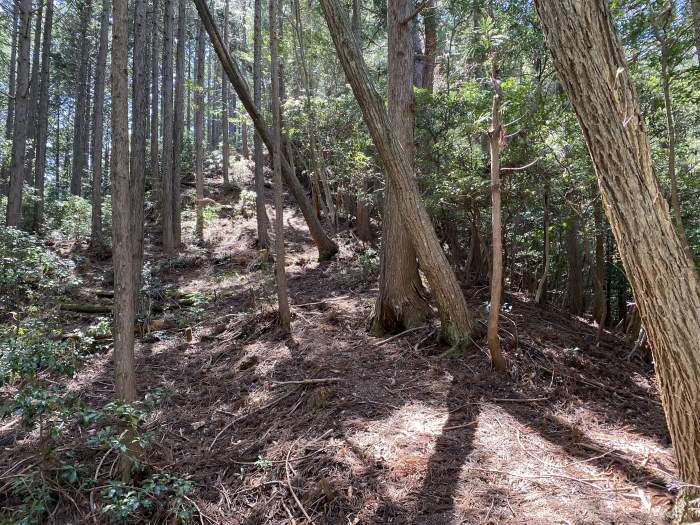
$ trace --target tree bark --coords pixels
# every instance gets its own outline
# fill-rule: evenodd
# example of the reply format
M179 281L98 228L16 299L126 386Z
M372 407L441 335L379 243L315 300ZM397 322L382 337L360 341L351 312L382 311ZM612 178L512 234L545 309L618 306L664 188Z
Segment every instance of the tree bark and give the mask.
M434 0L430 0L423 13L425 37L424 48L424 72L423 87L432 95L434 87L434 78L437 50L437 16L435 12L436 6Z
M14 118L16 83L17 50L19 27L19 10L16 4L13 2L13 11L12 24L10 29L11 33L11 48L9 70L7 108L5 127L5 140L11 144L13 136ZM3 195L9 190L9 185L6 187L8 173L7 172L11 158L11 154L7 157L3 158L0 181Z
M34 185L37 193L37 199L35 204L34 229L38 232L44 225L44 209L45 177L47 157L48 124L49 98L50 62L52 39L53 13L54 11L53 0L46 0L46 13L42 46L41 84L39 96L36 155ZM56 164L56 174L58 168L58 164Z
M160 30L158 22L160 17L159 6L159 0L153 0L153 12L151 22L151 32L152 44L151 53L151 111L150 134L150 160L151 174L150 174L156 202L160 199L160 194L159 143L159 109L160 105L159 96L159 79Z
M30 81L28 127L28 139L32 140L30 150L26 156L26 161L25 180L28 185L33 185L34 182L32 162L36 155L37 137L38 128L37 124L39 95L40 85L39 86L40 66L42 25L43 9L43 4L40 4L35 12L34 36L32 40L32 52Z
M78 76L76 86L77 95L75 108L74 121L73 149L71 173L71 194L79 196L82 192L82 182L86 166L89 105L88 97L89 41L88 28L92 12L92 5L91 0L80 0L79 5L80 18L79 25L80 38L79 43L79 57Z
M566 244L568 271L567 274L567 304L569 312L574 315L582 315L584 310L583 279L581 257L581 250L579 244L579 239L580 233L578 216L573 211L569 216L566 231Z
M501 103L502 93L498 71L496 50L491 50L491 80L494 90L492 105L492 123L489 132L490 154L491 165L490 169L491 179L492 223L492 267L490 285L490 307L487 336L491 358L494 368L499 371L505 371L506 365L502 352L499 336L499 321L503 290L503 239L501 219L501 194L500 155L501 145L505 138L505 132L501 124Z
M606 0L536 0L536 6L555 65L579 119L596 171L607 215L618 245L653 352L661 397L674 447L681 479L696 488L689 487L688 494L697 496L700 477L700 371L700 280L676 233L654 172L643 120L622 47L618 41Z
M205 56L205 31L201 21L198 25L196 59L196 86L194 98L195 105L194 126L195 164L196 196L196 217L195 234L197 239L201 242L204 238L203 200L204 196L203 173L204 143L204 78ZM262 0L256 0L257 3Z
M454 346L467 346L471 344L471 338L474 327L462 291L442 249L420 195L413 171L405 156L404 149L394 133L383 102L372 83L358 45L351 32L347 15L337 0L321 0L321 5L340 61L360 107L379 155L386 169L397 199L406 230L437 302L442 325L442 336Z
M221 118L222 134L222 167L224 184L229 184L229 130L228 113L229 105L228 84L223 67L221 70L221 79L222 87L221 91L222 97L222 114ZM229 8L230 0L225 0L223 36L223 41L224 45L228 50Z
M544 198L543 224L544 228L543 257L543 272L538 284L535 300L536 304L545 304L547 300L547 283L550 266L550 241L551 237L550 228L550 208L549 204L550 198L550 182L549 175L546 175Z
M112 226L114 277L114 319L113 324L115 369L117 398L122 402L131 403L136 399L134 352L134 307L135 297L133 283L133 260L131 255L130 202L128 95L128 17L127 0L114 0L113 11L112 56L112 202L113 209ZM129 480L131 463L123 457L121 464L122 480Z
M178 0L178 26L176 56L176 74L174 110L173 147L172 196L173 239L176 250L180 248L182 235L181 218L181 190L182 168L182 154L184 142L184 111L185 73L185 53L187 20L186 11L186 0Z
M174 0L164 0L162 83L162 167L162 193L161 197L162 247L165 253L173 253L175 249L175 243L173 211L173 186L174 152L173 146L174 132L173 99L173 27L174 23L173 4Z
M282 151L280 100L280 78L278 50L278 5L277 0L269 0L269 16L271 93L273 158L273 163L275 214L275 273L278 302L278 322L283 332L289 333L291 326L291 319L285 269L286 265L285 260L284 230L281 165Z
M419 275L416 254L403 222L395 184L389 178L385 186L381 259L380 264L379 291L371 321L371 332L376 335L397 332L421 325L430 314L429 306L425 298L425 292ZM397 140L403 150L404 157L413 177L414 149L413 50L412 44L411 23L401 23L413 11L413 3L409 0L389 0L387 8L388 54L388 115Z
M231 58L224 46L221 37L204 0L194 0L201 19L224 69L238 96L252 120L262 140L266 145L271 154L273 154L273 145L270 134L259 110L250 95L247 85L237 65ZM325 233L308 200L304 189L292 169L285 155L281 157L282 174L285 182L300 208L308 226L310 234L319 251L319 260L326 260L332 258L337 252L337 246Z
M31 0L22 0L18 5L20 22L18 38L18 50L17 81L15 93L15 110L12 152L11 174L6 212L6 226L17 227L21 218L21 211L22 191L24 176L26 149L26 140L28 132L28 124L29 68L31 13L32 7Z
M599 341L605 324L606 312L606 295L604 278L605 264L605 236L603 218L603 210L600 200L597 196L597 188L594 183L593 219L594 217L594 260L592 276L594 293L593 304L593 317L598 326L598 339Z
M258 243L258 249L267 250L270 246L270 241L268 233L269 220L266 209L264 197L264 175L262 143L262 139L259 132L255 129L254 138L254 172L256 195L256 216ZM262 0L254 0L254 53L253 72L254 94L254 104L257 108L261 107L262 93L261 65L262 31L261 13L262 9Z

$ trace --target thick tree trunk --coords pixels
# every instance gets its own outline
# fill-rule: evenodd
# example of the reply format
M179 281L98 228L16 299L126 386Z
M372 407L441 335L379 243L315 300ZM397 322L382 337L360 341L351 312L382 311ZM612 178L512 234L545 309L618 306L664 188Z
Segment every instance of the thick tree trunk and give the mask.
M6 214L6 226L18 226L21 216L22 186L23 188L26 150L26 140L28 132L29 72L30 40L31 14L32 7L31 0L22 0L18 5L20 21L18 39L18 51L17 80L14 105L15 111L12 147L12 159L10 181Z
M146 159L146 148L148 121L148 102L149 76L146 51L149 39L147 24L147 0L135 0L134 13L134 48L132 90L132 128L130 170L131 185L130 190L130 225L132 246L131 251L133 270L135 300L138 299L141 286L144 244L144 202Z
M339 58L362 112L379 155L387 171L406 230L419 259L420 266L427 278L437 302L442 324L442 336L455 346L470 345L474 327L462 291L442 249L420 195L412 167L405 157L404 149L394 133L381 98L372 83L358 45L351 32L347 15L337 0L321 0L322 8Z
M688 492L697 496L700 477L700 348L700 280L674 229L667 205L655 176L643 120L622 47L618 41L606 0L535 0L549 48L553 55L556 68L577 114L595 166L607 214L652 347L661 397L674 446L680 477L684 482L695 485Z
M384 199L383 228L379 286L379 291L371 321L371 332L376 335L399 331L421 325L429 315L430 311L418 270L416 254L403 222L395 185L390 178L386 183ZM388 54L388 115L397 140L403 150L404 158L413 178L414 146L413 55L411 23L401 23L413 11L413 3L409 0L389 0L387 8Z
M221 67L221 75L222 113L221 117L222 135L222 167L224 184L229 184L229 159L230 155L229 148L229 126L228 117L229 103L228 84L224 70ZM224 45L228 50L229 9L229 0L225 0L223 31L223 39Z
M173 141L174 137L173 92L173 31L174 21L173 4L175 0L164 0L162 87L162 174L161 216L162 224L162 247L165 253L172 253L175 249L175 241L173 217L173 181L174 159Z
M37 194L37 199L35 204L34 229L38 231L43 227L44 219L44 209L45 177L47 156L48 122L49 100L50 62L53 19L54 8L52 0L47 0L42 47L41 84L39 96L39 103L37 129L37 140L34 184Z
M278 50L278 5L277 0L269 0L269 12L271 96L273 147L273 161L275 216L275 273L278 302L278 322L282 330L287 333L291 330L291 317L287 290L284 236L281 164L282 150L280 97L280 78Z
M567 304L569 312L574 315L582 315L584 310L583 277L582 271L581 252L579 241L580 232L579 225L579 218L575 213L571 213L569 217L566 232L566 244L568 271L567 272Z
M76 100L74 120L73 151L71 173L71 195L81 195L83 178L86 167L89 106L88 95L89 57L89 41L88 28L91 17L92 9L91 0L80 0L79 5L80 18L79 27L80 38L79 49L79 63L76 87L77 96Z
M490 283L490 307L487 336L491 358L494 368L499 371L505 371L506 363L503 356L499 336L499 322L503 291L503 239L501 219L501 193L500 156L501 144L505 139L505 132L502 126L500 117L502 92L498 76L497 59L496 51L491 50L491 79L494 89L492 105L492 123L489 132L490 154L491 166L492 236L492 267Z
M113 323L114 345L114 357L116 377L116 397L122 402L130 403L136 399L134 353L134 308L135 296L133 284L133 262L131 254L129 149L128 96L128 17L127 0L114 0L113 13L112 58L112 205L113 209L112 228L114 274L114 319ZM121 465L122 479L127 480L130 475L130 461L122 459Z
M213 46L229 79L267 148L273 155L273 145L270 133L257 106L253 102L244 79L237 65L231 58L223 43L212 17L204 0L194 0L201 19L208 33ZM332 258L337 252L337 246L325 233L308 200L304 189L292 169L285 155L281 157L282 174L289 190L300 207L309 228L310 234L319 251L319 260L326 260Z
M264 197L264 175L262 141L260 134L256 129L254 136L254 172L256 195L256 215L258 243L258 249L267 250L271 246L268 232L269 220L266 209ZM262 0L254 0L254 59L253 68L254 102L255 107L261 107L262 93L261 63L262 33L261 7Z
M187 20L186 11L186 0L178 0L178 26L176 56L176 75L174 110L173 148L172 197L173 239L175 248L180 249L182 232L181 221L181 190L182 168L182 154L184 142L184 115L185 71L185 53Z
M195 164L196 196L196 216L195 235L198 241L203 241L204 237L204 219L203 215L204 181L203 169L204 149L204 78L205 56L205 31L201 21L198 25L196 59L196 87L194 98L195 107L194 126Z
M110 0L103 0L100 21L100 33L95 76L94 95L93 122L92 121L93 134L91 156L92 169L91 222L91 238L90 243L93 250L101 250L103 246L102 229L102 166L104 131L104 110L105 82L111 5Z

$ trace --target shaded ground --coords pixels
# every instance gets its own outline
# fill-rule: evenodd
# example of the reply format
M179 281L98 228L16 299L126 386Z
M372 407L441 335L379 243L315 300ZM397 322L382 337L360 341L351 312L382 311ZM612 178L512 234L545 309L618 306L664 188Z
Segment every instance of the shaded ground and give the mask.
M301 217L291 211L285 218L289 234L288 277L293 313L293 338L283 342L274 336L274 291L271 276L256 265L255 218L212 218L204 247L192 246L192 212L186 210L184 237L188 247L179 258L153 266L158 281L200 298L194 311L193 342L187 343L183 329L158 332L141 340L136 351L139 393L166 385L174 391L145 424L158 437L144 460L151 469L163 468L194 481L193 498L201 513L194 523L251 524L305 523L328 524L553 524L660 524L669 502L674 462L651 367L641 360L624 361L629 350L616 335L606 334L599 348L594 345L595 329L584 320L529 303L524 295L506 296L512 308L503 321L503 338L511 368L506 379L491 372L486 352L480 348L453 358L435 344L432 325L386 342L368 336L364 328L376 285L357 260L364 248L348 231L338 235L342 247L336 261L318 264ZM85 400L104 405L114 394L110 352L94 360L71 384ZM0 439L15 436L0 460L0 472L12 472L18 462L33 455L38 435L19 433L16 420L0 427ZM54 523L86 523L103 519L91 511L88 493L62 497L51 519ZM464 290L474 310L483 310L487 290ZM250 175L245 164L234 166L245 183ZM229 199L214 182L213 198ZM62 440L77 439L77 429L68 429ZM92 264L93 277L96 283L102 267ZM101 459L85 450L85 463ZM154 263L160 256L153 248L149 256ZM85 318L75 313L76 324Z

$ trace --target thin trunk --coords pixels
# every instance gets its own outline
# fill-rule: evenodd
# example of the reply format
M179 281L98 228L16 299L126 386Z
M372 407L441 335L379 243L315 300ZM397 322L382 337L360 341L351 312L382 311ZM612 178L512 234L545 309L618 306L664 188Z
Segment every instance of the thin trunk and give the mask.
M92 202L91 225L91 247L95 250L101 250L103 246L102 231L102 166L104 131L104 111L105 81L109 33L110 14L111 8L110 0L103 0L100 21L100 31L95 78L93 120L92 125L93 133L91 157L92 167Z
M79 48L79 59L78 74L76 86L76 100L74 120L73 151L71 173L71 194L80 196L82 192L82 183L86 167L88 123L89 108L88 93L89 40L88 29L92 11L91 0L81 0L79 4L80 17L79 26L80 39Z
M574 315L582 315L584 310L583 280L581 258L581 250L579 244L580 229L578 217L573 211L569 217L566 232L566 244L568 271L567 272L567 304L569 312Z
M129 403L136 399L134 352L135 291L133 285L133 261L131 255L130 201L128 95L128 15L127 0L114 0L113 14L112 57L112 204L113 211L112 226L114 277L114 309L113 316L114 356L116 379L116 393L119 401ZM123 454L121 464L121 474L124 481L129 480L131 464L127 454Z
M31 14L32 7L31 0L22 0L18 5L20 21L18 40L18 52L17 81L15 93L15 114L12 147L12 159L9 190L6 212L6 225L17 227L21 218L21 205L24 176L26 148L26 142L28 127L29 66Z
M162 142L163 146L162 163L162 194L161 198L162 228L162 246L165 253L172 253L175 249L175 242L173 218L173 178L174 152L173 148L174 128L173 103L173 27L174 23L173 8L173 0L164 0L162 87Z
M146 150L148 119L148 103L149 93L147 51L149 38L147 23L147 0L135 0L134 11L134 43L132 87L132 127L130 169L131 186L130 191L130 205L131 209L130 224L132 246L131 251L134 285L134 300L137 301L141 287L144 243L144 202L146 159Z
M501 192L500 159L501 145L505 138L505 133L501 123L501 104L502 92L498 72L496 51L491 50L491 80L494 90L492 105L492 121L489 133L491 169L492 231L492 266L490 288L490 309L488 323L488 342L493 365L496 370L503 372L506 368L506 362L503 356L499 336L499 321L503 290L503 257L501 213Z
M690 1L694 35L694 42L699 66L700 64L700 0L692 0Z
M282 153L280 98L280 77L278 51L278 0L270 0L268 8L269 12L271 94L272 123L274 192L275 210L275 273L278 302L278 321L281 328L285 333L289 333L291 326L291 319L286 278L282 189L281 161Z
M34 229L38 231L43 227L44 219L44 199L45 177L47 158L48 123L49 107L50 58L54 7L53 0L46 0L46 14L42 46L41 87L40 86L37 130L36 165L34 183L37 195L34 218ZM58 180L58 170L55 176Z
M13 2L13 13L11 31L11 52L10 56L6 120L5 127L5 138L7 142L11 142L13 137L14 117L16 82L17 55L19 10L16 4ZM7 172L12 155L4 158L2 164L2 175L0 178L0 182L3 186L3 194L8 189L4 187L7 179Z
M606 210L652 349L661 397L681 479L687 485L677 507L679 520L692 518L688 503L697 496L700 483L700 359L700 281L694 267L674 229L669 210L655 175L642 115L621 44L617 37L606 0L536 0L536 5L548 46L554 57L554 63L579 119L596 171Z
M41 45L42 19L43 15L43 4L40 4L35 13L36 17L34 27L34 35L32 41L32 58L31 65L30 82L28 126L28 139L31 139L31 148L26 157L26 162L25 180L28 185L33 185L34 181L32 166L36 153L38 126L37 125L40 84L39 83L40 67Z
M223 68L221 68L222 98L222 114L221 118L222 134L222 155L223 159L222 166L224 184L229 184L229 134L228 111L228 83ZM230 4L229 0L225 0L223 37L224 45L228 49L229 3Z
M603 220L603 209L599 198L595 197L593 204L593 213L595 233L593 273L592 271L594 293L593 306L593 316L598 326L598 340L600 340L605 322L606 312L606 298L604 278L605 260L605 236ZM598 188L594 186L594 196Z
M543 221L544 231L543 254L543 272L538 284L535 300L536 304L545 304L547 301L547 282L550 269L550 242L551 237L550 228L550 182L549 175L546 175L545 189L544 194L544 204Z
M178 27L176 57L176 76L174 110L173 147L172 196L172 211L174 247L180 249L182 235L181 218L181 189L182 167L182 152L184 144L184 103L185 73L185 49L187 18L186 13L186 0L178 0Z
M350 29L350 24L345 13L338 0L321 0L321 4L338 56L361 109L379 155L386 169L398 202L398 208L421 267L425 274L437 301L439 313L442 321L442 336L456 347L471 346L474 327L463 294L436 235L429 216L422 201L412 167L405 157L403 149L392 128L383 102L369 78L368 71L357 43Z
M194 121L195 168L196 184L196 221L195 234L198 241L203 241L204 235L203 198L204 198L203 169L204 148L203 144L204 138L204 77L205 55L205 31L201 21L198 25L196 59L196 85L194 97L195 110Z
M151 58L151 111L150 134L150 156L151 176L152 186L154 190L154 196L157 202L160 198L159 141L159 109L160 105L159 98L159 82L160 78L159 71L160 39L160 33L158 21L160 17L158 0L153 0L153 13L151 23L151 35L152 39Z
M437 16L435 12L436 7L435 0L430 0L423 13L425 38L424 47L424 81L422 87L432 94L434 87L435 68L437 51Z
M258 249L267 250L270 246L270 241L268 233L269 220L265 206L264 193L264 176L262 140L257 129L254 134L254 173L256 193L256 215L258 242ZM261 5L262 0L254 0L254 57L253 68L254 102L255 107L261 107L262 95L261 61L262 36Z
M380 267L379 291L371 321L371 332L377 335L399 331L423 324L430 313L424 289L419 275L416 254L403 221L395 181L388 179L385 187L382 244ZM414 149L413 51L410 24L401 23L412 12L413 4L410 0L390 0L387 7L388 53L388 114L396 139L403 150L403 156L413 178Z
M194 0L200 17L208 33L213 46L238 96L252 120L258 132L269 151L273 152L273 145L270 134L259 110L251 97L246 84L237 65L231 58L224 46L217 28L204 0ZM337 246L325 233L308 200L304 189L292 169L285 155L281 157L282 175L289 190L300 207L309 228L310 234L319 251L319 260L326 260L332 258L337 252Z

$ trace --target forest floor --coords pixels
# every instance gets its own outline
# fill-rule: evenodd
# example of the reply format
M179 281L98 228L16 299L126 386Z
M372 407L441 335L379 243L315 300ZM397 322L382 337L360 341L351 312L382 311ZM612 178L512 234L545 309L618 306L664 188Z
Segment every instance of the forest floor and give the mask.
M193 482L190 497L199 511L194 523L248 524L582 524L661 524L672 500L674 461L651 366L642 355L625 360L630 349L617 334L606 332L597 348L594 327L588 320L534 304L523 294L507 294L503 333L510 373L504 377L492 372L485 349L479 347L459 357L434 343L434 324L389 340L369 337L365 326L376 291L376 278L360 261L366 247L347 231L337 235L340 251L335 261L319 263L301 217L290 205L285 216L288 254L288 280L293 313L292 339L280 340L275 329L275 293L271 273L259 268L254 217L235 206L209 218L203 246L192 243L194 211L187 206L183 220L185 248L177 258L164 259L153 245L146 246L152 279L162 291L156 310L185 317L193 333L189 343L184 329L171 327L155 314L149 325L156 330L139 339L135 353L139 395L160 387L171 391L143 425L157 437L142 460L149 470L166 470ZM100 407L114 398L112 351L98 355L68 383L87 402ZM0 427L1 473L36 455L38 432L23 433L15 419ZM109 263L88 258L83 247L58 245L54 248L67 257L79 257L78 271L85 282L75 302L97 302L89 290L100 287ZM56 523L98 523L105 519L92 509L90 493L66 493L50 520ZM82 445L80 430L67 428L59 439L60 445L77 449L82 463L95 463L106 458ZM234 197L216 177L207 179L208 197L229 206ZM484 311L488 289L465 288L465 295L475 311ZM90 324L91 315L60 312L70 329ZM251 166L239 161L233 167L243 187L251 187ZM149 522L168 522L165 516L155 516ZM106 478L111 456L99 476Z

